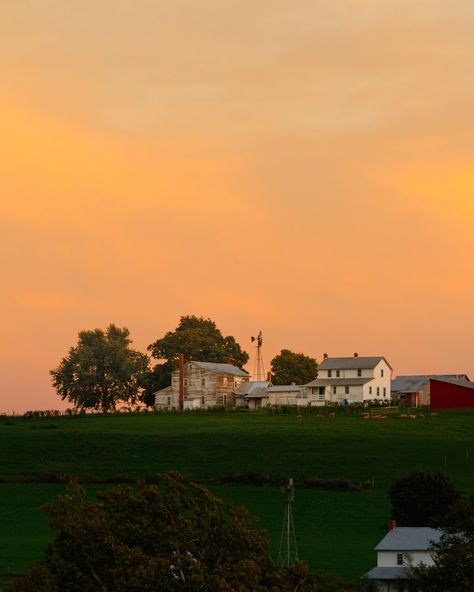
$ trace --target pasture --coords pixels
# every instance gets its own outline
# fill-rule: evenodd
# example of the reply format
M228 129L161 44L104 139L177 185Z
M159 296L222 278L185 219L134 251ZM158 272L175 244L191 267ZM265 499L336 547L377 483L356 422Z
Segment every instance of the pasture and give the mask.
M383 421L365 420L359 415L346 415L342 411L333 417L327 413L308 414L298 421L294 414L232 413L105 415L34 419L0 418L0 573L21 573L38 560L52 534L39 506L55 497L65 486L54 482L62 474L79 476L91 495L106 482L126 483L164 471L175 470L206 485L225 500L247 507L271 533L271 551L277 556L284 500L276 483L294 476L297 489L294 511L300 556L314 569L323 569L339 575L348 581L354 581L374 564L373 547L383 534L389 511L386 495L389 486L398 477L416 469L444 470L459 488L474 493L474 440L473 435L474 411L444 412L432 417L428 413L413 420L401 419L396 412ZM347 480L361 491L335 491L303 488L298 485L308 480L330 485L336 480ZM254 483L261 479L267 486L239 484L249 472ZM230 480L233 485L221 485Z

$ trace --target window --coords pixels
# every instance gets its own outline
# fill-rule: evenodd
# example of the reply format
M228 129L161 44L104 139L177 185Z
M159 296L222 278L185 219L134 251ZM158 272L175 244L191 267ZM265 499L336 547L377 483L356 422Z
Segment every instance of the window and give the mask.
M223 377L223 386L227 386L228 381L227 377Z
M337 387L335 386L333 386L333 392L335 395L337 391Z
M318 400L320 401L324 401L325 399L325 388L323 387L319 387L318 392Z
M397 565L399 565L399 566L403 565L403 555L402 553L398 553L397 556Z
M201 396L201 404L204 406L206 402L206 400L205 396Z
M361 369L357 369L357 376L360 377L362 376L362 371Z
M340 377L340 370L336 370L336 377Z
M384 369L381 369L381 377L385 376L384 375Z
M332 371L330 370L328 370L328 378L332 377Z
M223 397L223 404L226 405L227 405L227 394L224 394Z
M346 386L345 389L345 394L349 394L349 386Z
M377 396L380 396L380 387L377 387Z
M184 386L187 387L188 385L188 378L185 378L184 381Z
M201 381L202 388L203 387L205 386L205 378L202 378Z
M372 388L370 385L369 389L369 393L371 396L372 392Z
M168 396L167 399L167 406L171 406L171 396Z
M383 390L383 397L386 397L386 387L384 387Z

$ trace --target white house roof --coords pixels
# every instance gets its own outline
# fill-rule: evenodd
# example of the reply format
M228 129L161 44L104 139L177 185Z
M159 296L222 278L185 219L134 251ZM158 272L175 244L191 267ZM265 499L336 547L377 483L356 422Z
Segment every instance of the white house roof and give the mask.
M247 372L231 364L223 363L204 362L196 361L189 362L203 369L219 374L236 375L234 376L248 377L249 375Z
M358 356L351 357L327 357L319 364L318 368L322 370L345 369L374 369L383 359L391 369L391 366L383 356L362 357Z
M451 381L455 381L455 383L463 383L468 382L467 376L462 374L449 374L445 375L413 375L397 376L391 383L391 392L408 393L418 392L423 389L429 381L431 379L450 382Z
M396 527L388 532L375 548L375 551L427 551L431 548L433 544L439 541L442 535L442 531L428 527Z
M330 379L317 379L305 385L306 387L335 386L355 386L362 385L373 380L373 377L357 378L339 378L335 377Z
M408 569L402 566L396 566L392 567L376 567L369 571L365 576L370 579L381 580L389 580L410 579L410 575Z

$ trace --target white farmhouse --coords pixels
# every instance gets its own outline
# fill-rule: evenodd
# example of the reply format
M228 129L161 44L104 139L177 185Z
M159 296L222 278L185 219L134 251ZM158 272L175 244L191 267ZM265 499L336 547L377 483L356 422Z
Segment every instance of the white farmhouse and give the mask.
M316 403L323 404L328 402L341 404L345 402L350 403L368 401L390 401L392 368L383 356L362 357L355 353L353 357L329 357L325 354L323 362L318 366L318 378L305 386L310 392L312 400Z
M394 526L386 535L375 548L377 555L377 566L367 573L366 577L376 582L381 592L408 592L410 588L411 568L417 566L422 563L428 566L433 565L432 548L433 544L439 542L442 535L441 531L427 527L398 527Z

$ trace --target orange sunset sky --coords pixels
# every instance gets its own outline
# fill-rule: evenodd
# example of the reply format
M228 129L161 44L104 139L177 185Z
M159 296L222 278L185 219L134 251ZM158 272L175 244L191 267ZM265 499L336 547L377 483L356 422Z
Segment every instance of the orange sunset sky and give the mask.
M115 324L128 327L138 350L177 326L180 314L209 315L226 334L233 334L251 355L249 336L263 329L265 365L283 347L313 355L386 355L396 374L466 372L474 379L472 348L474 336L474 3L470 0L259 0L15 0L0 7L0 194L1 198L0 411L61 407L48 374L75 342L79 330Z

